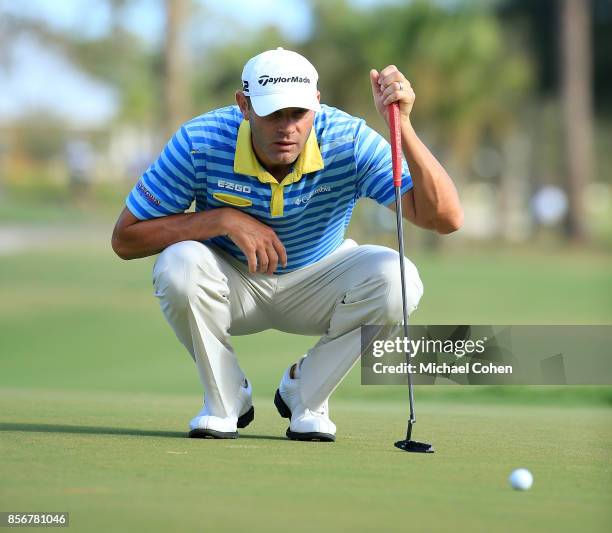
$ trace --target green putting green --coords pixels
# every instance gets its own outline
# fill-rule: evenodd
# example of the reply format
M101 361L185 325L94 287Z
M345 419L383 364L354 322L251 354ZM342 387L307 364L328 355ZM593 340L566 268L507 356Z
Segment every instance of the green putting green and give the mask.
M392 444L404 436L408 407L405 387L361 387L356 368L331 399L331 414L338 427L337 443L296 443L283 438L288 423L277 415L271 401L282 371L317 340L270 331L234 340L236 352L255 389L256 421L235 441L200 441L185 438L188 420L200 409L201 390L193 364L164 322L152 293L150 277L152 259L124 263L95 245L1 256L0 267L0 511L69 511L72 531L331 531L610 531L612 496L611 483L612 387L418 387L415 439L432 441L437 453L425 456L400 452ZM612 304L608 293L612 278L609 257L599 254L477 252L458 255L422 255L415 258L427 290L414 320L419 323L612 323ZM523 466L533 471L534 487L526 493L512 491L506 481L512 469Z
M199 396L46 391L4 389L0 394L3 415L0 430L2 445L2 475L0 483L2 510L70 511L70 527L76 531L375 531L610 531L610 442L612 438L612 411L600 406L565 407L517 405L473 405L421 402L415 437L433 442L437 452L432 455L409 454L393 448L393 441L403 437L406 408L397 402L332 401L331 413L339 428L337 443L298 443L283 438L287 423L277 415L268 397L256 397L256 419L237 440L219 441L184 438L187 420L199 407ZM528 467L536 479L530 492L513 491L506 482L512 468Z

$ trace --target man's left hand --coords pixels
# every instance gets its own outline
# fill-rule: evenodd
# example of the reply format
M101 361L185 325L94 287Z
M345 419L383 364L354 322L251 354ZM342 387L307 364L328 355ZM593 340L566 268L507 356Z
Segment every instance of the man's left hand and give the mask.
M376 108L389 126L389 122L387 106L394 102L398 102L400 110L400 120L408 120L416 97L411 85L404 75L399 71L395 65L391 65L386 67L379 72L373 68L370 72L370 77L374 101Z

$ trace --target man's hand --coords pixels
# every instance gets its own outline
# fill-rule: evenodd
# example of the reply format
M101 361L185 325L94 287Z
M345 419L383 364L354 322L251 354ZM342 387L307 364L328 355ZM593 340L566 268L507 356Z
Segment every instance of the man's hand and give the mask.
M201 212L180 213L142 221L136 217L125 207L118 219L112 237L112 248L123 259L132 259L154 255L176 242L191 240L201 241L223 235L228 235L243 252L248 260L249 271L253 273L257 271L273 274L279 263L286 267L287 257L285 249L275 232L270 228L253 217L236 209L223 207Z
M389 65L379 72L374 69L370 70L370 77L374 102L377 110L389 126L389 118L388 105L398 101L400 112L400 126L403 152L410 170L413 183L413 188L402 195L402 204L404 216L419 227L431 229L444 234L456 231L463 223L463 213L455 186L446 171L429 150L419 139L410 121L410 116L416 97L411 85L404 75L393 65ZM394 205L388 206L394 210Z
M287 263L287 257L285 249L279 238L273 230L253 217L236 209L228 208L222 211L222 225L226 230L226 235L240 248L247 258L249 270L252 274L256 272L271 274L275 272L279 262L285 267Z
M389 126L388 110L387 106L393 102L398 102L400 110L400 120L404 119L408 120L416 97L410 83L394 64L386 67L379 72L373 68L370 72L370 77L374 101L376 108Z

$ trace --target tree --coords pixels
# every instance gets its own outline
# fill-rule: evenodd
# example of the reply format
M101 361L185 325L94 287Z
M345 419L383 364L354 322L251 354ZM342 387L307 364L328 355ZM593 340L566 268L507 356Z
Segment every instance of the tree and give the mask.
M187 48L184 44L187 25L187 19L189 0L165 0L166 20L164 55L164 76L163 81L165 109L165 124L166 136L170 137L182 122L189 118L191 111L191 86L189 76L189 68L186 53Z
M325 101L344 107L349 111L365 117L380 128L381 124L372 106L368 74L370 67L378 68L395 63L413 83L417 97L414 113L415 124L434 149L452 154L465 175L470 172L474 151L484 138L499 142L516 124L516 109L527 97L532 78L531 63L521 49L507 43L501 24L493 13L471 4L455 4L451 7L438 3L419 0L405 4L380 6L370 10L355 10L344 0L314 2L314 34L304 48L319 70L321 90Z
M566 225L567 236L572 240L580 242L587 238L587 227L585 219L583 193L585 186L591 179L593 167L593 128L592 105L592 62L591 39L591 6L589 1L579 0L562 0L561 11L561 92L564 122L564 139L566 163L566 179L569 202L569 207Z

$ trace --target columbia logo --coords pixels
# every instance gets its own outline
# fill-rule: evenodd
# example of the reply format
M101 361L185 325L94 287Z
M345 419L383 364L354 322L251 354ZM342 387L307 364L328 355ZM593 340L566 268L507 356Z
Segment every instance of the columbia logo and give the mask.
M295 201L294 204L298 206L308 203L311 198L316 195L323 192L327 192L331 191L331 187L324 185L315 189L309 194L302 197L298 197Z

